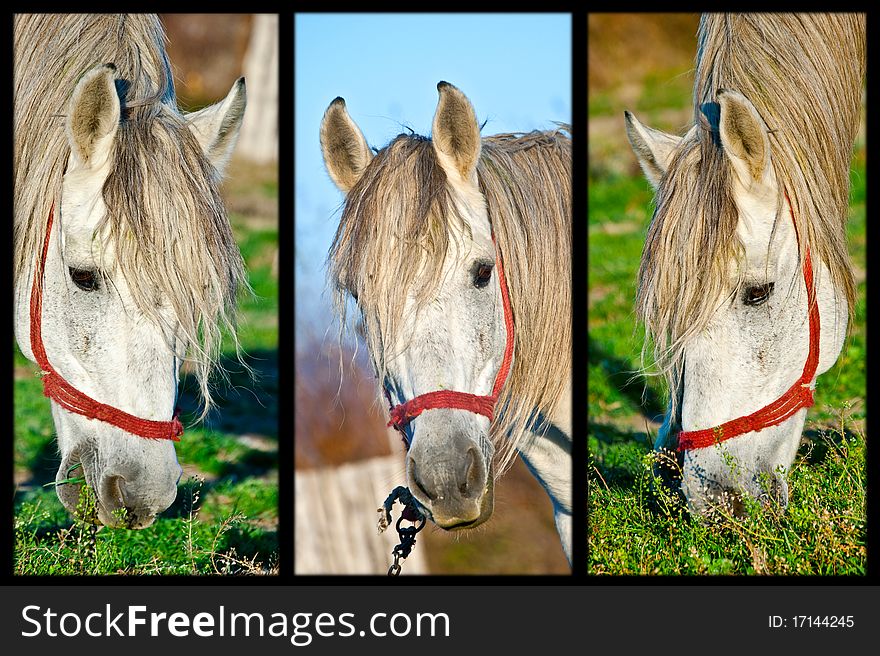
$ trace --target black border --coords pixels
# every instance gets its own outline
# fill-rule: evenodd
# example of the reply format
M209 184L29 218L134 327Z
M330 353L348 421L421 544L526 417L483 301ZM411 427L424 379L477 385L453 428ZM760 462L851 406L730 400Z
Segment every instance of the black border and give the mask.
M867 526L866 546L867 552L866 579L875 582L880 578L880 552L870 546L879 544L880 500L877 495L878 489L877 482L880 477L880 446L868 438L866 453L866 488L867 510L866 516ZM876 85L872 86L870 82L879 78L872 74L880 47L873 43L872 35L878 35L878 12L867 11L866 125L866 177L877 167L873 166L878 161L878 154L869 146L871 132L867 125L871 123L871 109L876 100ZM870 326L872 312L876 317L876 297L872 300L870 293L870 278L871 261L867 254L869 246L872 242L877 244L879 226L871 218L871 210L874 205L872 194L866 192L866 290L866 326ZM865 396L866 428L867 433L869 400L874 394L876 387L876 380L870 374L877 371L877 358L874 350L871 346L870 338L866 337L866 368L867 376Z
M8 270L10 284L5 289L5 296L8 308L14 308L14 288L12 284L13 242L13 223L11 219L14 215L12 156L14 150L13 125L13 22L10 14L3 27L5 47L3 51L5 88L4 101L0 110L3 114L4 123L7 127L3 134L6 170L7 214L10 219L6 227L8 239ZM0 562L2 566L0 573L10 583L16 580L13 575L14 569L13 549L14 541L14 501L0 507ZM9 389L4 395L7 405L7 424L9 437L3 451L5 466L0 467L0 489L13 490L14 476L14 379L10 375L4 378ZM7 343L15 343L13 332L13 314L9 314L5 328L8 333ZM7 352L5 371L12 373L14 365L14 352Z
M295 346L293 337L295 324L294 207L293 197L294 123L283 118L288 110L292 113L294 105L293 63L294 53L293 22L283 13L279 13L279 158L278 162L279 216L279 372L278 392L282 399L294 399ZM278 483L279 487L278 527L279 567L279 579L292 579L294 572L294 483L293 475L294 451L294 402L290 402L290 412L285 411L287 404L279 403Z
M0 550L3 566L0 570L0 582L4 585L123 585L181 585L184 581L201 585L253 585L256 580L272 580L275 585L293 582L293 541L292 522L282 522L283 512L293 515L293 488L292 469L283 467L283 462L293 462L293 442L282 437L293 433L292 413L286 413L283 405L279 403L278 421L279 437L278 451L279 521L278 533L279 574L262 578L215 575L178 575L62 576L42 575L26 576L14 574L14 522L13 503L1 504ZM265 7L261 2L254 12L216 11L200 11L198 6L181 7L177 4L158 2L140 9L160 12L163 7L171 7L170 13L220 13L279 13L279 159L278 163L279 193L278 203L279 223L279 296L278 322L279 394L280 398L292 397L292 340L283 339L286 330L292 329L292 303L281 303L286 294L293 298L292 274L293 226L283 218L292 215L292 186L281 181L292 178L292 150L285 147L285 139L292 142L291 123L280 120L286 107L292 107L292 87L285 62L292 62L292 33L284 28L284 12L275 6ZM108 11L119 8L117 4L91 2L88 6L49 5L16 7L5 13L4 31L7 35L5 53L4 103L0 110L5 114L7 153L13 153L13 76L14 72L13 51L14 36L13 17L15 13L72 13L76 10ZM0 466L0 487L9 490L14 490L14 421L13 379L6 378L9 390L5 396L10 438L6 440L8 459L5 467ZM7 168L5 183L7 193L9 265L13 262L12 251L13 181L11 157L4 158ZM13 309L14 293L9 270L8 308ZM14 342L13 324L10 320L6 325L9 336L7 343ZM13 356L10 352L7 357L7 372L13 369ZM285 357L291 365L284 366Z
M573 499L573 576L436 576L402 577L391 582L383 576L293 575L294 530L293 517L293 404L279 404L279 529L280 575L261 578L214 576L26 577L13 575L13 504L3 504L0 534L0 580L6 585L23 586L74 585L145 586L193 584L209 586L349 585L446 586L454 584L544 586L645 586L750 586L781 583L798 586L876 585L880 572L880 553L875 554L869 546L878 542L878 502L876 495L880 446L867 442L868 514L868 559L866 576L812 576L733 577L635 576L598 577L587 574L587 439L573 440L574 490L584 490ZM294 14L327 10L318 3L299 3L312 7L260 2L254 10L279 14L280 77L279 172L279 395L293 399L294 308L293 301L293 185L293 123L282 118L293 114ZM543 7L541 11L565 13L572 15L572 121L574 136L574 246L576 255L585 247L587 136L586 114L587 108L587 10L582 6L574 10L572 2L556 7ZM575 365L586 363L586 282L588 258L583 254L573 258L573 288L575 335L573 354ZM6 113L6 153L12 153L12 20L9 12L6 25L6 101L0 111ZM582 371L573 379L575 406L574 419L575 433L586 435L585 391L587 386L586 371ZM12 439L6 439L7 466L0 468L0 485L12 490L13 452ZM187 3L187 7L161 2L135 8L154 11L163 8L175 10L204 11L204 3ZM875 50L870 39L876 30L874 13L863 7L853 9L868 12L868 67L869 81ZM11 160L7 158L8 174L6 178L8 216L12 217ZM877 369L869 341L867 352L869 373ZM8 435L14 435L12 405L8 400ZM868 219L868 243L874 240L878 227ZM869 117L874 93L871 84L867 85ZM7 288L7 307L13 307L12 285ZM875 160L872 149L868 148L868 172ZM72 7L59 5L50 9L69 12ZM7 378L9 389L6 399L12 399L12 380ZM872 207L870 193L866 205L868 218ZM7 371L11 371L12 357L7 352ZM12 222L7 223L10 249ZM21 10L32 11L51 8L28 7ZM411 7L401 7L400 12L413 12ZM473 5L453 9L473 10ZM868 389L874 388L870 375ZM5 328L12 334L11 322Z
M362 585L444 585L461 584L478 585L515 584L542 585L570 585L573 578L586 577L586 495L574 494L572 511L572 571L570 575L537 574L533 575L497 574L487 575L465 575L455 574L390 577L381 575L357 575L303 574L295 575L295 580L305 585L347 585L357 582ZM575 135L580 125L579 116L586 115L585 86L576 84L577 79L586 80L585 70L578 71L578 66L585 65L585 57L578 58L575 42L578 37L584 38L586 33L586 14L579 23L577 14L568 9L518 10L501 11L474 9L463 11L451 9L447 11L434 10L414 11L408 8L399 13L481 13L512 14L549 13L566 14L571 17L572 63L572 130ZM586 440L573 440L572 452L573 470L572 489L586 489L586 469L577 467L573 463L586 462ZM580 140L575 136L573 142L573 190L585 181L578 178L578 171L585 170L585 140ZM580 290L579 280L586 280L585 276L578 278L573 267L572 294L575 308L579 307L578 300L584 298L585 283ZM354 11L336 12L324 10L311 11L303 9L292 12L293 26L297 15L313 13L331 13L363 14L393 13L382 11ZM579 205L579 193L574 191L573 212L577 217ZM573 398L577 398L578 384L583 382L573 375ZM579 339L574 339L572 358L576 362ZM573 427L582 419L576 411L573 415ZM577 243L578 228L573 229L573 244ZM578 143L582 152L578 157ZM294 110L294 126L297 121ZM586 230L581 233L586 237Z
M573 544L572 575L579 578L588 576L588 453L587 429L588 417L586 412L576 410L585 406L583 399L588 399L587 368L582 369L577 365L588 362L588 344L587 340L588 310L586 300L588 295L587 202L587 182L588 162L586 117L588 113L587 92L587 24L586 15L573 14L572 19L572 106L573 167L572 276L573 365L572 388L573 409L572 426L573 441L572 450L573 470L572 483L575 493L573 497ZM576 255L580 252L584 253L581 258Z
M880 573L880 553L875 553L870 546L877 543L878 529L877 523L880 519L876 487L872 482L878 480L878 458L880 447L867 439L866 458L866 520L867 524L866 547L866 575L815 575L721 576L699 575L692 576L674 575L588 575L594 585L605 585L609 584L635 586L653 585L700 586L761 586L769 584L803 586L839 586L843 585L876 586ZM867 14L867 70L869 76L872 69L871 61L879 47L871 47L872 34L876 32L877 13L864 8L855 7L847 10ZM871 366L873 351L870 347L870 339L866 337L867 375L865 410L870 407L868 398L872 384L871 372L876 370ZM871 193L866 195L866 240L868 244L874 240L878 226L870 220ZM872 99L875 95L867 77L866 81L867 109L866 124L870 123ZM867 154L866 175L870 175L872 161L876 161L871 149L867 147L870 130L866 128L866 148ZM867 294L868 312L868 324L872 307L871 297ZM770 10L765 5L759 11ZM618 13L614 12L587 12L592 13ZM584 18L585 22L588 15L585 11ZM696 53L696 37L694 43Z

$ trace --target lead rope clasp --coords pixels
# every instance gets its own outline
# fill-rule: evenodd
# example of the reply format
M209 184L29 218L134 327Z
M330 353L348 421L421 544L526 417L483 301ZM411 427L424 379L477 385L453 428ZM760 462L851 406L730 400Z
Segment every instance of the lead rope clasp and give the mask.
M384 532L391 523L393 506L396 501L400 501L404 508L395 525L400 541L394 548L392 552L394 560L388 571L388 576L396 576L400 574L402 568L401 561L406 559L410 554L416 543L416 536L426 525L427 518L421 509L421 505L406 487L399 486L394 488L377 512L379 513L378 528L379 533ZM411 526L402 526L404 520L412 522Z

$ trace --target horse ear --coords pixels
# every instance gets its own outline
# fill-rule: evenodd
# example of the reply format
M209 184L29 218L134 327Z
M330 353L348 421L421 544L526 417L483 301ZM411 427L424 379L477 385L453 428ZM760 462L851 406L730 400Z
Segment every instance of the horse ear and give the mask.
M738 92L721 89L716 96L720 107L719 134L724 151L729 158L742 184L748 189L754 184L767 184L771 173L770 145L766 125L754 106L748 99Z
M646 126L639 121L631 112L625 111L626 132L632 148L648 181L656 189L669 166L675 151L681 142L681 138Z
M73 158L72 164L87 167L102 165L109 157L120 120L120 102L115 83L116 68L112 63L92 68L81 78L74 90L67 115L66 131Z
M463 180L469 180L475 171L481 150L480 130L474 109L467 97L456 87L446 82L440 81L437 86L439 93L439 100L433 121L432 134L433 145L441 165L448 174L452 172Z
M224 100L187 115L186 120L191 131L201 146L205 155L221 176L234 149L239 134L247 103L245 79L241 77L236 81Z
M347 111L344 98L338 97L331 102L323 117L320 129L320 141L325 165L333 181L342 192L347 194L360 178L373 156L364 136Z

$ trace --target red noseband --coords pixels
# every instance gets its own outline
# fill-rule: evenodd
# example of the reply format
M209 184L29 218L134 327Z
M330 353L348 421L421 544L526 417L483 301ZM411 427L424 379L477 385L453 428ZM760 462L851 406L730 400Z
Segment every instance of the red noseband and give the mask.
M512 363L514 346L514 324L508 291L500 251L496 246L496 266L502 298L506 333L506 342L503 360L496 377L491 395L482 396L456 391L442 390L429 392L415 397L407 402L390 408L390 420L387 425L396 429L403 433L406 425L426 410L443 408L469 411L487 417L491 422L494 418L494 411L500 392L508 377ZM390 396L386 388L386 395L391 403Z
M678 451L684 451L708 447L725 440L750 432L757 432L765 428L777 425L788 419L801 409L810 407L814 404L813 389L813 380L818 366L820 334L820 319L818 305L816 301L810 252L807 247L803 267L803 272L807 293L809 321L809 351L802 375L783 395L768 405L749 415L741 417L711 428L693 431L683 431L678 434ZM795 219L787 191L785 196L793 223ZM797 237L797 227L795 223L795 231Z
M30 307L30 331L31 347L36 361L42 372L44 395L52 399L67 411L110 424L132 434L151 439L167 439L179 442L179 436L183 434L183 428L176 411L171 421L157 421L140 418L113 407L94 400L68 383L49 363L45 350L41 334L42 299L44 271L54 214L54 202L47 221L46 234L41 257L37 264L32 287Z

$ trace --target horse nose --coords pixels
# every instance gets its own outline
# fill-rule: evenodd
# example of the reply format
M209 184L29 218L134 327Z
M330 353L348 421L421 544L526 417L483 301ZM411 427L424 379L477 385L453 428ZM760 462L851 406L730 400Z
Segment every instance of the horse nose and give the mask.
M407 468L413 494L431 513L433 521L440 526L447 529L461 528L474 524L484 513L484 497L487 491L487 469L479 451L475 446L471 446L463 452L440 459L426 459L422 453L410 451L407 458Z
M176 500L178 476L167 475L158 477L149 475L145 469L137 472L128 471L123 474L116 472L108 472L103 475L99 488L98 516L102 523L109 526L135 528L144 528L150 526L158 515L169 507Z

